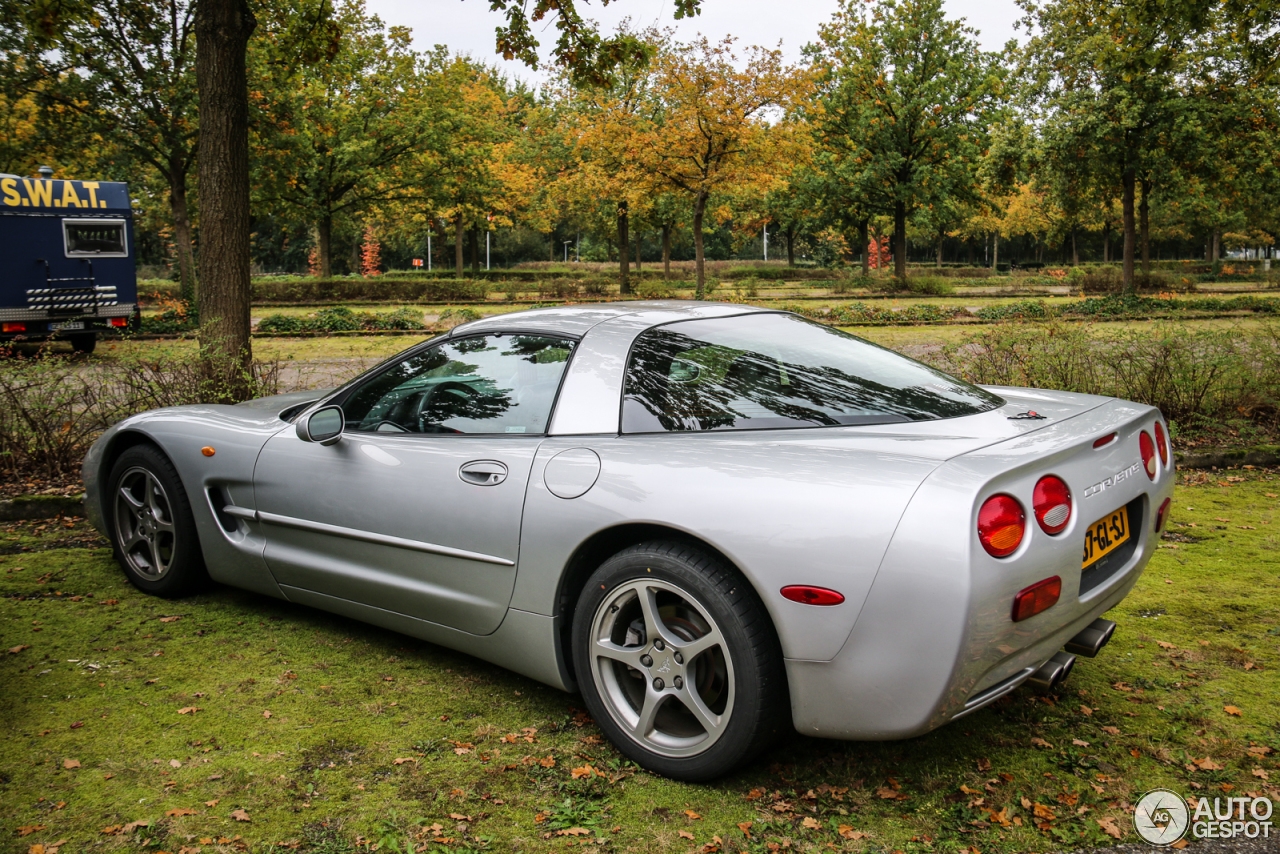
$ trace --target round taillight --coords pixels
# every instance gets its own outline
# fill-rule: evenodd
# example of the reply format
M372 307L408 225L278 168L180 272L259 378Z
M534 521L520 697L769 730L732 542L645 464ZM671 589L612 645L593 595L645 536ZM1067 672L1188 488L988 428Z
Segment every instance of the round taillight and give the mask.
M1038 524L1047 534L1056 535L1065 529L1071 518L1071 493L1065 482L1055 476L1047 476L1040 479L1033 490L1033 511Z
M1154 480L1157 473L1156 453L1154 444L1151 437L1146 431L1142 431L1139 437L1140 453L1144 467L1150 479Z
M1155 440L1156 446L1162 466L1168 466L1170 449L1162 423L1157 421L1154 428Z
M977 525L980 542L985 550L994 557L1004 557L1016 550L1022 540L1025 529L1025 514L1020 504L1011 496L1002 494L991 497L980 508Z

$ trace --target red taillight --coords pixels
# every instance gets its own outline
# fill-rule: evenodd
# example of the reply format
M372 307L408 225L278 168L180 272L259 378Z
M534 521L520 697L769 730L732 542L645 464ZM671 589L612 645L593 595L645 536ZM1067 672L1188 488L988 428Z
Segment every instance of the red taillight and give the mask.
M1044 611L1056 604L1060 596L1061 590L1061 579L1057 575L1043 580L1024 589L1015 596L1012 612L1012 620L1016 622L1024 620Z
M5 322L0 326L0 330L6 333L17 332L23 332L27 331L27 327L25 323L11 322Z
M803 604L818 605L837 605L845 602L845 597L839 592L824 588L806 585L791 585L782 588L780 593L789 600Z
M1065 482L1055 476L1047 476L1040 479L1033 490L1033 512L1042 530L1051 535L1058 534L1066 528L1071 516L1071 493Z
M1157 421L1154 428L1155 442L1162 466L1167 466L1169 462L1169 456L1170 450L1162 423Z
M1117 438L1118 434L1114 432L1096 440L1093 444L1093 448L1098 449L1103 447L1109 444Z
M109 326L116 328L122 328L127 326L128 322L127 318L118 317L118 318L109 318Z
M1171 504L1171 499L1166 498L1158 510L1155 519L1154 529L1156 533L1160 533L1164 529Z
M997 495L988 499L980 508L977 527L981 544L988 553L995 557L1004 557L1015 551L1023 538L1025 527L1025 514L1020 504L1009 495Z
M1154 480L1157 474L1156 451L1151 437L1146 431L1142 431L1139 437L1140 453L1144 467L1150 479Z

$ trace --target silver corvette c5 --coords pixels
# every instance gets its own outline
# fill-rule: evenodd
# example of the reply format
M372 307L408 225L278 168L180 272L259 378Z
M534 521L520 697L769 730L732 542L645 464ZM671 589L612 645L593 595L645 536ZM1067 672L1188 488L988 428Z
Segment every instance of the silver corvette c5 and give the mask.
M476 320L410 349L335 390L262 399L235 406L189 406L142 413L113 426L90 450L84 468L89 510L134 585L159 596L193 592L206 578L334 612L473 654L564 690L580 690L597 722L623 753L655 772L689 780L709 780L748 759L790 720L802 734L845 739L896 739L920 734L974 711L1027 682L1052 689L1080 655L1096 655L1116 626L1100 616L1127 595L1156 546L1174 484L1171 450L1160 413L1149 406L1089 395L970 385L877 346L787 313L721 303L633 302L529 311Z

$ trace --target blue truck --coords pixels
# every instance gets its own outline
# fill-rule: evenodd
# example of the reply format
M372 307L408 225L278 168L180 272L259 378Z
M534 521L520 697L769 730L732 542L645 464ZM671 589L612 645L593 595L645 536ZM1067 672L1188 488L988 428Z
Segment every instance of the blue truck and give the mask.
M126 183L22 178L14 175L0 175L0 341L66 339L78 352L93 352L99 330L136 328L139 321L131 204Z

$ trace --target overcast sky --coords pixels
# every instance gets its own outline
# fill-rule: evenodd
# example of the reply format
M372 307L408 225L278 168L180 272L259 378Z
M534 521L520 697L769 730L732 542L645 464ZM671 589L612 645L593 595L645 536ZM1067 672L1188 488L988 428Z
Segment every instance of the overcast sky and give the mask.
M700 16L677 23L672 19L673 0L616 0L603 8L598 1L585 3L578 0L580 12L600 23L602 30L611 31L626 16L636 25L675 26L677 38L687 40L701 33L715 42L730 34L742 45L756 44L773 48L780 44L788 62L799 62L802 46L815 40L819 24L829 20L838 3L830 0L703 0ZM442 43L455 52L469 53L477 60L496 64L509 74L533 82L537 77L520 62L504 62L494 52L494 31L504 20L501 14L490 11L485 0L366 0L368 10L381 18L386 25L402 25L412 28L416 47L423 50ZM1012 26L1020 12L1013 0L944 0L947 11L951 17L964 17L979 33L983 49L999 50L1008 39L1017 37ZM558 34L553 24L538 32L544 21L533 29L543 47L544 59Z

